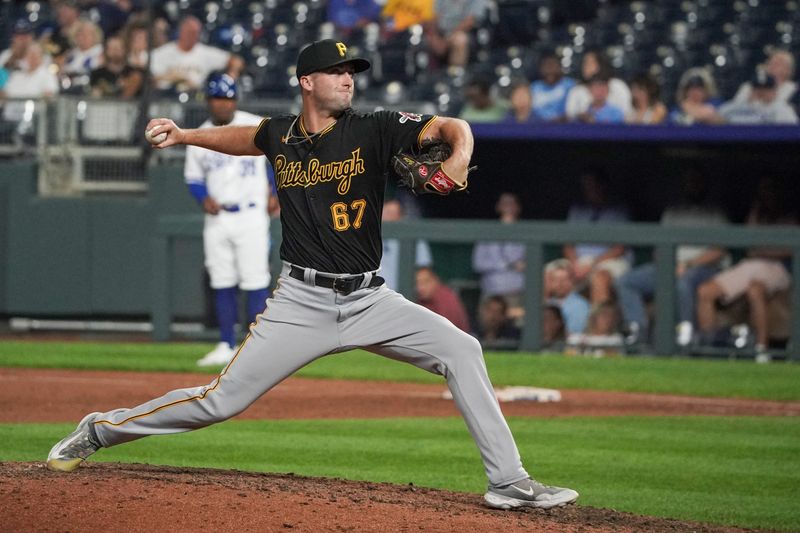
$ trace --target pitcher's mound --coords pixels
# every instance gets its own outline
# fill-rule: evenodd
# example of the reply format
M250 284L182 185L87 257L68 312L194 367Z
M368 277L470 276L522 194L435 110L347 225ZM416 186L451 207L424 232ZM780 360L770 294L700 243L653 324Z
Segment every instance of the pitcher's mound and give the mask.
M134 464L89 463L70 474L50 472L41 463L0 463L0 506L4 531L123 531L127 532L184 531L310 531L314 532L369 531L483 532L494 531L624 532L659 531L741 531L733 528L717 528L694 523L639 516L602 509L574 506L553 510L497 511L482 507L482 496L399 485L283 475Z

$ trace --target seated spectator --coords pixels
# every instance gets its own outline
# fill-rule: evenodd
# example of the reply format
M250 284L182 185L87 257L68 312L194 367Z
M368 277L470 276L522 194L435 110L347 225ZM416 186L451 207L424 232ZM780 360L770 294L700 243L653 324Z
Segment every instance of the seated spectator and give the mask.
M764 71L757 71L750 82L751 96L747 101L741 102L734 100L727 103L720 107L719 113L726 122L732 124L798 124L798 117L791 105L785 101L778 99L775 79Z
M567 353L579 353L587 355L600 356L617 354L621 352L625 341L619 331L619 313L617 308L612 302L606 302L595 307L590 314L585 332L567 335Z
M717 111L720 102L717 98L716 85L708 70L704 68L689 68L682 76L679 82L676 97L677 106L670 114L670 122L684 125L701 124L720 124L723 120Z
M510 241L479 241L474 245L472 257L472 269L480 275L481 299L499 295L504 298L510 308L519 308L522 304L522 296L525 284L524 272L525 266L525 246L521 243ZM522 209L519 199L514 193L505 192L500 195L494 207L502 224L513 224L519 219Z
M505 300L499 296L494 296L483 301L479 306L477 336L484 348L502 349L500 348L512 349L517 347L521 334L520 329L514 325L507 315L508 309Z
M521 81L513 84L510 96L510 103L511 107L507 114L504 122L510 124L528 124L538 122L532 107L532 100L530 86L527 81Z
M633 78L630 85L632 98L632 108L626 116L626 122L630 124L659 124L665 121L668 113L666 107L660 100L660 87L656 79L648 73L642 73Z
M348 38L356 31L362 30L368 23L377 21L381 11L381 6L374 0L328 0L327 7L327 20L333 23L336 30L339 35L344 38Z
M8 71L21 70L25 69L24 59L29 45L34 42L35 36L33 27L31 23L24 19L20 19L13 25L11 40L9 48L0 52L0 67L4 68Z
M240 57L223 50L209 46L200 42L202 23L195 16L187 16L180 23L177 40L166 44L154 50L150 66L157 86L160 90L191 91L199 89L212 71L222 70L236 80L243 69L244 63Z
M578 115L578 120L585 123L623 123L625 119L625 114L621 108L617 107L608 101L609 95L609 80L606 74L600 73L596 73L588 82L588 86L591 97L591 101L590 105L586 111Z
M107 39L104 46L103 61L103 66L91 72L90 80L91 94L96 97L117 97L128 99L138 95L141 91L145 73L140 69L131 67L127 62L127 55L122 37L112 36Z
M388 287L394 290L398 289L400 243L397 239L385 238L383 241L383 254L381 259L380 274L385 280ZM405 214L402 204L395 199L385 201L383 208L382 220L391 222L401 220L405 218ZM433 263L431 251L428 243L421 239L416 241L415 256L415 267L430 267Z
M564 257L569 261L576 280L580 284L588 284L591 304L595 306L610 300L612 296L613 281L629 270L630 266L629 251L622 245L581 243L579 244L568 244L563 247ZM609 197L607 176L600 170L588 170L581 175L581 189L584 201L570 206L567 218L567 222L594 222L601 223L627 222L629 218L627 209L612 202Z
M549 262L545 268L545 285L544 289L546 301L548 305L556 306L560 311L567 333L581 333L585 331L591 308L589 302L581 295L575 291L574 277L570 263L566 258Z
M556 305L544 305L543 312L542 343L544 348L557 351L563 350L567 335L564 318L561 309Z
M491 83L485 77L479 76L472 79L464 88L464 95L466 103L464 107L459 114L459 118L471 123L493 123L502 122L506 115L507 111L506 107L496 102L491 93Z
M469 60L470 50L470 32L482 21L488 6L486 0L434 0L434 15L433 19L425 23L425 36L432 54L439 59L446 59L447 66L465 68Z
M728 259L726 252L723 248L712 246L682 245L677 247L676 258L676 301L678 325L677 343L682 346L688 345L695 329L695 295L698 287L719 272ZM626 328L631 335L630 344L646 340L649 332L649 321L645 307L645 300L654 296L656 280L656 263L650 262L634 268L617 279L615 286ZM699 172L691 171L684 177L682 201L665 209L661 217L661 224L670 227L694 227L699 229L727 224L727 218L719 207L709 204L707 200L707 183Z
M132 20L124 29L123 34L128 57L128 64L132 67L147 71L147 63L149 54L148 35L149 31L146 22L136 20ZM167 22L164 18L158 17L153 22L153 40L152 47L154 50L168 43L169 42L168 35L169 26Z
M442 283L437 274L430 267L422 267L416 271L416 283L417 303L449 320L457 327L466 332L470 331L467 313L459 296L449 287Z
M607 98L609 103L622 110L623 116L631 110L631 94L626 82L612 76L613 70L605 54L597 50L589 50L583 55L581 69L582 83L573 87L568 93L566 105L567 120L577 120L579 116L587 111L592 104L593 98L589 88L589 82L598 74L605 76L608 81L609 93Z
M401 32L406 30L413 25L424 24L434 19L434 0L388 0L385 4L381 12L381 16L385 22L385 28L390 32Z
M81 12L77 0L59 0L54 3L55 17L56 26L47 28L42 34L43 45L49 54L55 58L60 56L76 46L76 35L81 19Z
M42 46L35 42L29 45L24 60L20 64L25 66L25 70L16 70L10 73L8 80L3 88L2 96L12 99L35 99L49 97L59 93L59 86L57 77L51 70L45 61ZM7 121L18 121L22 119L25 106L23 102L7 102L3 108L3 118Z
M778 101L790 102L797 91L797 85L793 80L795 68L795 60L791 53L786 50L780 49L775 49L769 53L768 59L763 68L765 72L774 78L777 92L776 97ZM753 87L750 81L741 85L733 100L739 103L744 103L749 101L753 94Z
M102 62L103 44L103 36L99 26L88 20L79 20L76 25L76 29L74 37L75 41L75 46L67 51L62 69L63 73L71 77L82 75L88 75L93 70L99 67Z
M548 122L562 122L566 120L566 104L568 92L575 86L575 80L564 76L563 70L558 57L554 52L545 52L539 60L539 73L540 79L533 82L531 88L534 114L538 119Z
M727 304L742 296L746 297L749 307L751 325L755 332L755 349L759 362L769 362L768 346L769 334L767 315L767 299L775 293L788 289L792 282L790 271L791 249L760 247L752 247L747 252L747 257L700 286L697 295L697 316L701 343L713 343L718 336L716 302ZM776 225L796 225L799 221L794 206L779 187L775 179L765 175L759 182L755 200L747 219L747 224L755 226Z

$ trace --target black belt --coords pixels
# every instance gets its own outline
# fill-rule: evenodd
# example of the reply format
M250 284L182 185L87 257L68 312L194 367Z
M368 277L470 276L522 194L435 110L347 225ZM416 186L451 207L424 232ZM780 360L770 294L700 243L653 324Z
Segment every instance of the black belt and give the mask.
M321 287L332 289L336 292L347 295L360 288L365 276L364 274L348 276L333 277L319 273L315 275L314 284ZM294 278L301 281L305 281L305 269L292 265L289 272L290 277ZM373 276L366 288L371 288L380 286L385 282L384 278L377 276Z

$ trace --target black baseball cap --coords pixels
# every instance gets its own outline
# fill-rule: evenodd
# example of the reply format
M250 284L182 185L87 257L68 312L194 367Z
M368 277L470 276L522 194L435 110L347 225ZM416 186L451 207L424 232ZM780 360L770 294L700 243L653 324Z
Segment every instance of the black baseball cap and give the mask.
M298 78L305 75L339 65L349 63L353 65L356 72L361 72L370 68L370 62L366 59L355 57L350 53L348 47L342 42L331 39L327 39L314 42L302 49L297 59L296 74Z

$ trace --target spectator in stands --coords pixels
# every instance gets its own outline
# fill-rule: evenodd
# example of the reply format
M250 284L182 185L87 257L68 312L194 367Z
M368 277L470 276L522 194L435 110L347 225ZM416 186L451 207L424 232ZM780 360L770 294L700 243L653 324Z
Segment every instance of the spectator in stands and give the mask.
M127 56L128 64L132 67L146 70L149 52L148 39L148 28L146 24L142 22L134 22L127 25L123 33L127 52ZM153 49L158 48L155 38L161 32L154 28L154 38ZM154 23L157 28L160 24ZM161 19L163 27L164 21Z
M632 98L632 108L626 116L626 122L630 124L660 124L666 120L668 113L666 106L660 100L660 87L656 79L650 74L645 72L635 76L631 82L630 86Z
M417 303L449 320L457 327L466 332L470 332L468 317L462 301L454 291L443 283L437 274L430 267L422 267L416 271L416 283Z
M81 19L81 10L77 0L60 0L55 3L56 18L57 26L57 35L67 43L67 49L76 45L76 36L78 29L78 25Z
M425 24L425 35L430 49L434 56L440 59L446 59L448 66L464 68L468 63L470 51L470 32L482 21L488 5L486 0L434 0L434 18Z
M97 97L116 97L128 99L138 95L141 91L144 78L144 73L142 69L132 67L128 64L126 51L122 37L112 36L107 39L104 46L103 59L103 66L92 71L90 77L91 95Z
M777 92L776 97L779 101L790 102L797 91L797 83L793 81L795 69L795 60L791 53L782 49L775 49L769 53L768 59L763 68L765 72L774 78ZM733 100L739 103L744 103L749 101L753 95L753 87L750 82L746 82L739 88Z
M751 95L747 101L741 102L734 100L727 103L720 107L719 113L726 122L732 124L798 124L798 118L796 113L789 103L777 97L777 86L774 78L765 71L759 70L750 81Z
M530 85L527 81L522 80L512 85L510 96L510 108L508 111L504 122L510 124L529 124L539 122L532 108L532 101Z
M20 19L13 25L11 40L9 48L0 53L0 67L4 67L8 71L21 70L25 70L24 60L28 47L35 39L34 29L31 23L24 19Z
M26 68L11 72L8 80L4 88L3 95L8 98L29 98L33 99L53 96L59 92L58 78L48 67L42 47L39 43L33 42L28 47L24 60L19 63Z
M108 36L117 34L123 29L135 7L133 0L116 0L112 1L104 0L94 1L89 9L89 18L97 23L100 27L104 35Z
M328 0L327 7L327 20L333 23L339 35L344 38L349 38L356 31L363 29L368 23L377 21L381 11L381 6L374 0Z
M720 124L723 120L717 110L720 102L717 97L716 85L710 73L706 68L697 67L688 69L682 76L679 82L676 97L677 106L670 114L670 122L686 125L699 124Z
M533 82L531 86L534 113L538 119L548 122L562 122L566 120L566 104L568 92L575 86L575 80L565 76L558 56L553 52L545 52L541 57L539 63L539 73L540 79Z
M54 5L56 17L56 26L45 29L42 36L42 43L47 54L52 57L56 64L62 67L66 52L76 46L76 37L81 15L80 8L76 0L59 0Z
M196 91L212 71L222 70L236 80L243 69L244 63L241 57L220 49L212 47L200 42L202 23L195 16L186 16L180 23L177 40L166 44L154 50L150 66L158 89L170 91Z
M582 243L578 244L568 244L563 247L564 257L569 260L578 284L588 284L591 304L595 306L612 299L613 281L629 270L630 264L629 251L622 245ZM627 209L612 202L609 196L608 179L604 172L598 169L584 171L580 178L583 201L570 207L567 222L604 223L627 222L629 218Z
M589 80L587 84L591 97L591 102L587 110L577 116L578 120L585 123L614 123L619 124L625 122L625 112L620 108L609 102L609 77L600 71Z
M24 60L20 64L26 67L22 70L16 70L10 73L8 80L0 93L2 97L13 99L35 99L51 97L59 92L58 78L51 70L49 65L45 60L42 47L38 42L33 42L28 47ZM3 119L8 122L18 122L23 119L25 112L25 102L18 101L16 102L6 102L3 108Z
M63 73L71 77L82 75L88 75L93 70L100 67L102 62L103 46L103 36L102 32L98 26L89 20L79 20L75 25L76 29L74 34L75 46L67 52L62 69Z
M624 115L631 110L631 93L626 83L612 75L613 70L605 54L597 50L589 50L583 54L581 69L582 83L572 88L568 93L566 105L566 113L568 120L576 120L579 116L587 111L592 104L593 98L589 88L589 81L599 74L607 78L609 87L608 102L622 110Z
M525 264L525 248L523 243L509 241L480 241L475 244L472 256L472 269L481 276L480 283L482 300L494 296L502 296L515 314L521 306L525 282L524 274ZM502 224L513 224L518 221L522 210L519 198L514 193L504 192L499 197L494 207Z
M493 296L483 301L479 307L478 318L478 326L476 334L484 348L501 348L512 349L517 347L521 334L520 330L508 316L508 308L504 299L499 296Z
M677 343L683 347L690 343L695 326L695 295L698 287L718 273L728 259L726 252L723 248L715 246L682 245L677 247L675 272L676 280L678 332ZM617 279L615 286L623 317L632 344L646 339L649 331L649 321L645 307L645 300L654 296L656 279L656 263L649 262L634 268ZM692 169L684 177L682 187L682 201L665 209L661 217L661 224L668 227L693 227L699 229L727 224L727 217L718 206L708 203L708 187L703 175Z
M385 280L388 287L395 290L398 290L400 242L396 239L383 239L383 254L381 260L381 275ZM398 200L392 199L385 202L383 208L382 217L382 221L387 222L399 221L405 218L403 206ZM430 267L433 263L431 251L427 241L421 239L416 241L415 250L415 267Z
M749 305L750 321L755 333L755 347L758 361L769 362L768 348L769 332L767 317L767 300L776 293L788 289L792 282L790 271L791 250L782 248L752 247L747 252L747 257L703 284L698 289L697 315L701 343L712 343L717 337L716 302L730 303L742 296L746 297ZM747 218L747 224L755 226L796 225L799 221L795 206L778 184L775 178L766 175L759 181L754 204Z
M466 103L458 117L471 123L495 123L503 121L507 113L506 107L496 102L492 94L491 82L485 76L476 76L464 87L464 98Z
M544 347L553 350L562 350L567 337L564 318L560 306L549 304L544 306L543 311L542 343Z
M434 19L434 0L388 0L382 10L381 15L385 22L384 26L388 32L392 33L405 31L410 27L414 25L428 23Z
M581 295L575 291L575 281L571 263L565 259L560 259L548 263L545 268L545 296L547 304L555 306L560 310L567 333L581 333L585 331L591 309L588 301Z

